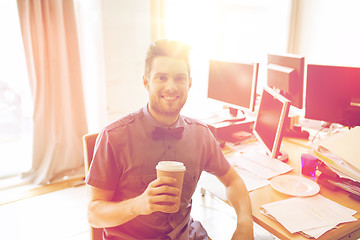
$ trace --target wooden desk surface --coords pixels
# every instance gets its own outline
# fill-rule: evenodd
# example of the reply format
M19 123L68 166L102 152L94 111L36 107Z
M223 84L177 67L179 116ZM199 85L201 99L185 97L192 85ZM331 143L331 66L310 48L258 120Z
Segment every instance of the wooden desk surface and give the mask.
M297 233L292 234L285 229L281 224L260 213L261 206L265 204L289 198L291 197L275 190L269 185L251 192L250 195L252 205L254 221L261 226L279 238L282 239L296 240L301 239L309 239ZM281 149L289 154L289 164L295 168L288 174L297 175L301 175L300 168L301 170L301 154L309 150L303 145L297 144L289 140L284 139ZM338 191L332 191L320 186L320 194L325 197L334 201L346 207L356 210L358 212L353 216L358 219L360 218L360 202L349 198L346 192L340 190ZM321 236L318 240L333 239L339 239L344 236L357 230L360 229L360 220L353 222L339 225L337 229L333 229Z

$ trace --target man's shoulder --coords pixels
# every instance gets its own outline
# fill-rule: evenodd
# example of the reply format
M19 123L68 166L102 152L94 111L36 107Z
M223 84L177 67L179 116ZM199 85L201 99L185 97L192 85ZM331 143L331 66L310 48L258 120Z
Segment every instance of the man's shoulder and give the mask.
M107 125L104 129L104 131L111 132L111 131L123 129L125 127L133 123L142 116L143 116L143 112L141 108L140 110L137 111L129 114Z
M193 124L207 128L208 128L208 125L200 120L185 116L182 116L184 120L187 124Z

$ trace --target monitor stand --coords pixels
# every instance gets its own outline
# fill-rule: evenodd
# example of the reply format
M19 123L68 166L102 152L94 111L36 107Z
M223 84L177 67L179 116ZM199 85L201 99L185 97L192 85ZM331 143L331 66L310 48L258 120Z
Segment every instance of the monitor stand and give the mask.
M224 122L240 122L245 120L246 118L246 116L243 110L241 110L240 109L241 113L240 115L239 113L239 109L234 108L230 107L229 106L229 111L230 117L224 120Z
M332 123L328 122L322 122L321 125L322 128L326 128L329 129L331 127Z
M301 129L301 126L294 126L293 129L290 129L288 128L284 130L284 135L285 137L296 138L305 139L309 139L310 133L307 131Z
M278 155L274 158L272 158L283 162L288 162L289 158L288 160L288 154L286 152L280 151L279 151Z
M210 130L216 138L232 143L236 144L240 142L246 137L239 139L239 135L245 135L246 133L251 134L253 129L254 121L251 117L246 117L244 111L240 110L242 114L239 114L239 109L230 108L229 111L230 114L227 113L221 117L217 120L210 122L209 120L208 125ZM237 134L235 136L232 134ZM248 137L250 136L245 136Z
M284 129L284 136L286 137L295 138L308 139L310 135L309 132L306 131L302 129L300 125L292 124L291 123L292 121L290 117L286 117Z

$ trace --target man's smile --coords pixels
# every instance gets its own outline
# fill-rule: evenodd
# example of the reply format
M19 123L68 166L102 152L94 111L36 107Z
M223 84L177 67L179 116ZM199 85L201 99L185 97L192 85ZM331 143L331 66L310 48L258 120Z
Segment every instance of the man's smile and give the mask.
M179 97L177 96L162 96L164 95L160 96L167 101L173 101L177 99Z

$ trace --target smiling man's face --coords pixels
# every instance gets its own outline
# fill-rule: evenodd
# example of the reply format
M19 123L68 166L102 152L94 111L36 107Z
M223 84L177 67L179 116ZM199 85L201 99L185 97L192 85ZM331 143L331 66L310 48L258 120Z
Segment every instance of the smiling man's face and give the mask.
M187 95L191 85L191 79L188 73L187 65L185 61L181 59L163 56L158 56L153 59L152 66L150 72L149 77L144 77L144 85L149 93L149 110L153 117L160 121L164 118L176 120L179 115L181 110L187 99Z

